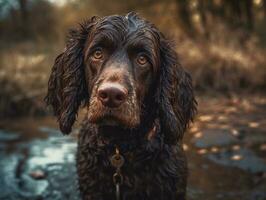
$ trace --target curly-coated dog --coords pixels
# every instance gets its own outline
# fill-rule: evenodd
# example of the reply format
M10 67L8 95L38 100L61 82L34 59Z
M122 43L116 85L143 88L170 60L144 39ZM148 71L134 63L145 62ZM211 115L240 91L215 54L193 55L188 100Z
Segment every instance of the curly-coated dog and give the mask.
M190 75L186 72L180 64L171 42L152 24L132 12L124 16L117 15L102 17L94 17L83 23L76 29L70 31L69 37L65 50L56 58L49 81L46 99L47 104L52 106L59 123L61 131L65 134L70 133L79 108L82 104L87 107L87 114L82 126L79 136L77 156L77 169L79 180L79 188L83 199L92 200L110 200L114 199L129 200L181 200L186 198L187 161L182 148L182 138L185 131L196 112L196 102L194 97Z

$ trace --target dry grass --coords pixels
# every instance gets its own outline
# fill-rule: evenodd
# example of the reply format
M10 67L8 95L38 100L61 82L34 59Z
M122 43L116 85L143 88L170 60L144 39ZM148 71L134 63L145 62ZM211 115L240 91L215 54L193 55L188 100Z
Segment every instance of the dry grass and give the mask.
M43 100L47 87L48 76L57 50L49 46L43 44L23 43L11 48L5 48L5 50L0 52L0 82L1 86L0 95L1 96L0 103L0 117L12 116L19 116L25 114L33 114L42 112L44 108Z
M220 94L245 93L256 90L263 92L266 85L266 62L265 57L266 53L264 49L259 48L258 41L255 36L244 37L242 32L231 32L222 27L217 27L213 31L209 40L197 39L199 40L180 39L177 33L176 38L177 45L176 47L181 59L182 64L192 73L194 84L197 91L203 91L209 94L214 92ZM20 113L33 113L37 110L43 110L44 107L43 100L46 90L48 78L55 56L63 49L62 45L52 45L44 43L37 43L30 42L14 45L16 46L2 48L0 51L0 80L1 88L0 93L1 97L0 102L0 109L1 113L0 118L10 115L15 116Z
M177 51L178 51L182 62L189 70L192 73L195 86L197 90L204 91L213 91L230 93L231 92L248 92L252 90L263 91L266 85L266 53L265 49L260 48L256 36L252 35L248 37L241 35L242 33L231 32L225 29L217 28L217 30L212 30L216 33L220 33L219 35L215 34L210 40L193 41L189 40L178 41Z

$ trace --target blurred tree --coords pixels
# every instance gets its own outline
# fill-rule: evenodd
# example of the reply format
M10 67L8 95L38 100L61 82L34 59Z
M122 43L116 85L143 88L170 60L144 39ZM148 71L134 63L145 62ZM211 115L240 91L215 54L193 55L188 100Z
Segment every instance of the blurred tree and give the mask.
M242 30L246 33L254 32L258 13L254 9L254 0L167 0L163 1L157 0L115 0L111 1L101 0L65 0L60 3L55 0L0 0L0 26L1 30L0 34L1 38L21 40L30 39L50 40L58 38L58 33L64 32L69 27L83 19L95 15L124 14L131 11L136 11L151 21L166 29L169 25L179 27L178 31L184 32L187 37L194 38L202 38L209 39L211 34L216 34L212 32L214 26L222 24L232 30ZM266 16L266 0L256 0L261 2L261 8L260 12Z
M198 37L202 35L206 38L208 38L211 31L210 28L212 26L217 22L221 23L222 22L232 29L242 29L248 32L252 32L254 29L254 15L253 0L198 0L176 0L177 8L177 21L181 22L181 27L188 36L192 38ZM195 28L196 24L194 23L199 23L200 21L201 27L200 31L204 34L199 34L199 30ZM194 16L198 21L192 20ZM193 7L193 9L190 8Z
M264 16L266 19L266 0L263 1L263 2Z
M31 8L29 11L29 16L30 14L31 18L29 21L31 25L30 30L32 31L34 40L35 39L46 40L53 40L57 39L58 33L56 32L61 30L57 30L60 18L60 14L54 5L47 1L43 0L36 0L31 4Z
M1 5L0 11L6 12L1 16L0 21L0 27L1 31L0 33L1 39L7 41L14 40L18 41L25 40L37 40L35 39L47 40L56 39L57 32L56 31L57 21L59 18L56 12L56 8L49 1L43 0L13 0L11 4L9 0L2 0L0 5Z
M20 18L18 18L22 21L19 23L22 36L23 37L24 37L28 38L30 33L29 27L28 16L29 18L28 9L28 0L18 0L19 4L19 8Z
M191 10L189 9L191 1L187 0L176 0L177 14L177 20L181 25L182 28L187 35L191 37L194 37L195 32L192 20L191 19Z

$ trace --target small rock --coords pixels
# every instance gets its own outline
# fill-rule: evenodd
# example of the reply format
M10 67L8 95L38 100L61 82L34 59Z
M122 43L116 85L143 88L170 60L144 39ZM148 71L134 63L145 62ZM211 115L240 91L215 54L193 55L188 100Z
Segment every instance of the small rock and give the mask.
M40 170L36 170L31 172L29 173L31 174L29 174L32 178L38 180L46 178L45 177L45 175L44 171Z

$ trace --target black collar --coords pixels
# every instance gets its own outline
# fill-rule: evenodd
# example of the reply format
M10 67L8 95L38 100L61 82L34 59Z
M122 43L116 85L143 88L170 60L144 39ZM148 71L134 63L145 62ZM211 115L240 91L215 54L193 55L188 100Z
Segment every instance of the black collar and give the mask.
M138 130L129 130L127 131L123 129L116 129L111 127L109 131L107 126L104 131L105 135L102 134L98 134L97 145L97 146L106 150L110 153L116 152L115 151L115 149L118 148L121 154L124 154L136 152L138 149L142 149L147 147L153 140L157 140L158 143L160 139L161 141L161 136L158 135L160 131L160 127L156 120L151 127L148 130L142 129L142 131Z

